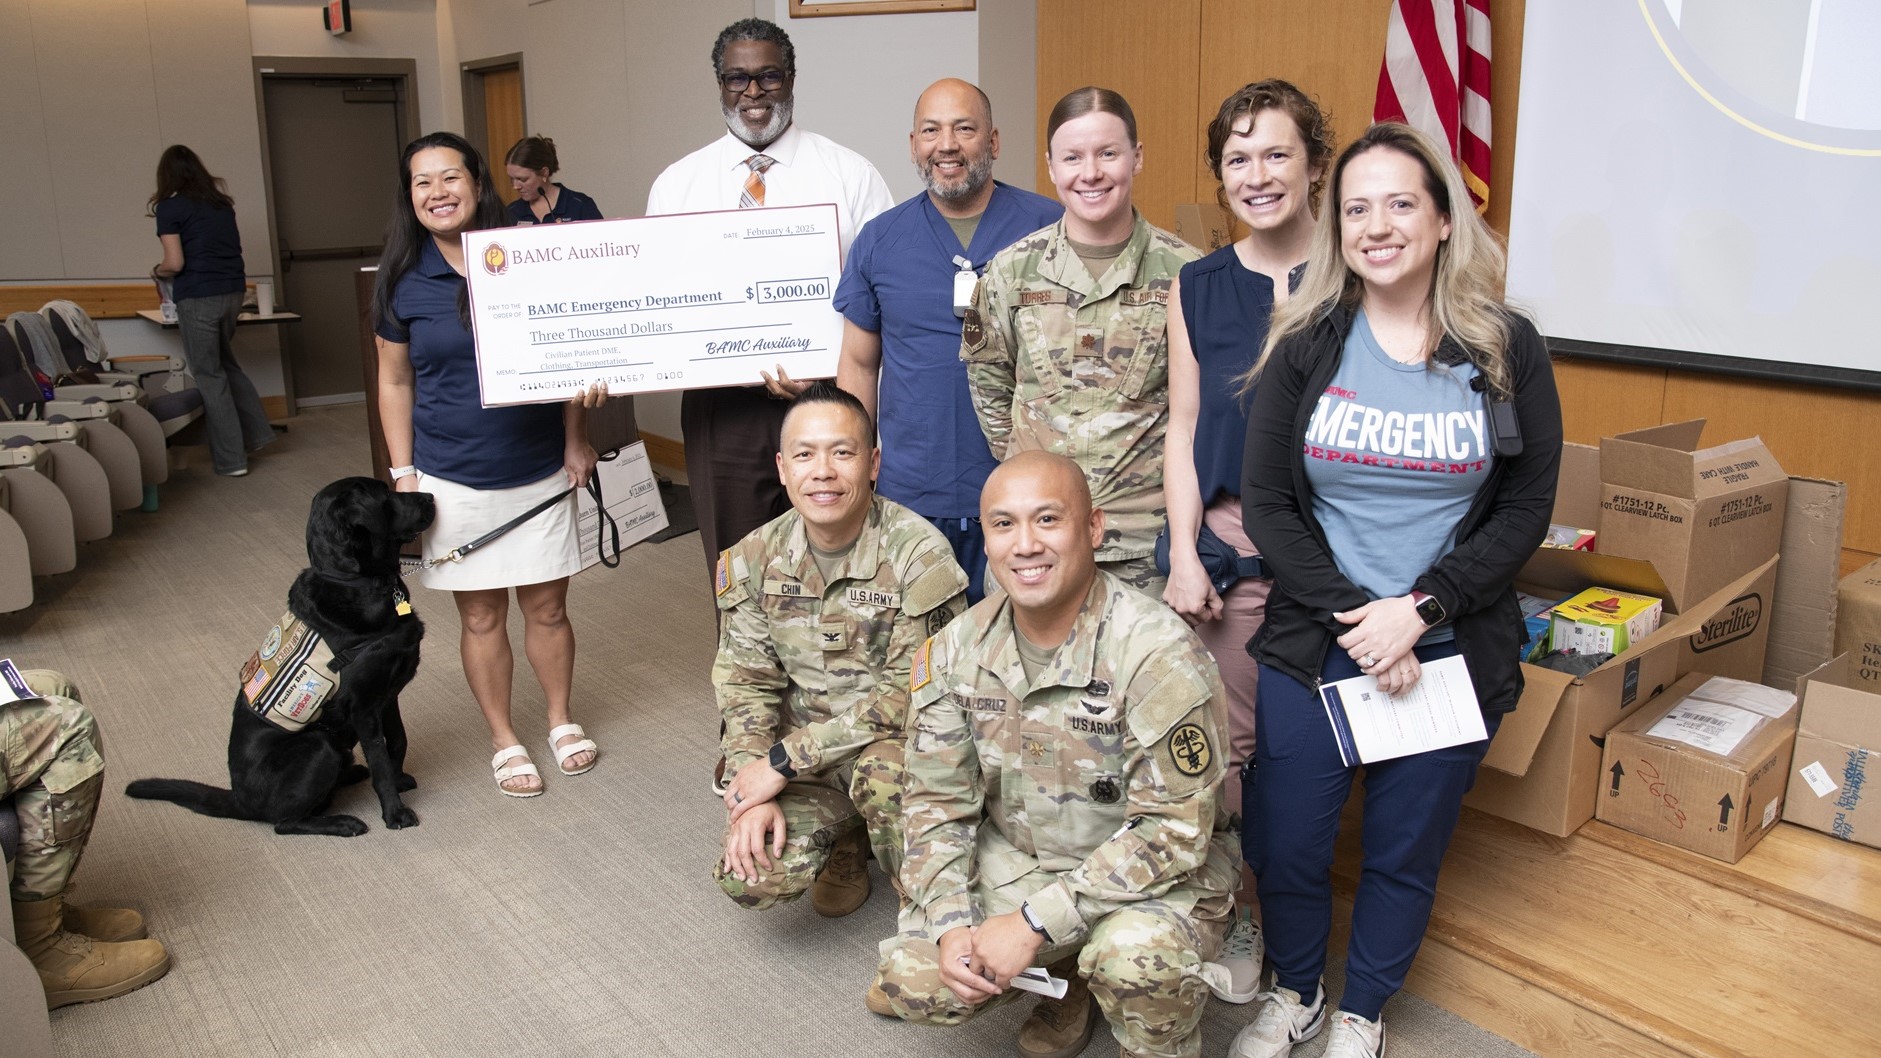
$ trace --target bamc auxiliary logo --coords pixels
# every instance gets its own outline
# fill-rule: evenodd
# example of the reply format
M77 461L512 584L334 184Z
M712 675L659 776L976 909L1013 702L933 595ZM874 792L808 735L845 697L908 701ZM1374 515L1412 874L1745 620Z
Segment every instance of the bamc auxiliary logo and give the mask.
M503 275L509 267L508 253L500 243L491 243L486 249L482 256L483 265L488 273L492 275Z

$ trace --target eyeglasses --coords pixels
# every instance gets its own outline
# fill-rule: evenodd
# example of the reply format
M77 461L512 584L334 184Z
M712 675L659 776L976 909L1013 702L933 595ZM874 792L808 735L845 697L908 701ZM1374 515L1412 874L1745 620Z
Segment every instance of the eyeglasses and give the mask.
M723 75L719 79L721 84L725 89L735 93L744 93L755 80L764 92L772 92L780 90L788 77L784 72L772 69L764 71L755 76L742 72L735 72Z

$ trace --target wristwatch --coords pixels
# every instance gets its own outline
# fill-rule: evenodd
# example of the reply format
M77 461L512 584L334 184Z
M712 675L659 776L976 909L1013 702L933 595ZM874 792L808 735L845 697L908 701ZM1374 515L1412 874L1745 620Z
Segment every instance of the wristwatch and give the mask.
M1028 903L1022 903L1020 909L1021 916L1029 928L1042 937L1049 943L1052 939L1046 928L1037 918Z
M1443 606L1435 597L1420 591L1413 590L1410 594L1416 613L1427 627L1442 623L1448 615Z
M397 466L389 468L389 475L395 481L417 474L417 468L413 465Z
M782 742L772 745L768 757L769 766L787 780L794 780L797 776L797 770L789 764L788 757Z

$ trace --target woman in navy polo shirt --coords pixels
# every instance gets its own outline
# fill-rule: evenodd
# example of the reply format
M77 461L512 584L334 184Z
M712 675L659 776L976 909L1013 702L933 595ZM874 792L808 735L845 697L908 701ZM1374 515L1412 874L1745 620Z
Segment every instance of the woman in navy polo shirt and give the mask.
M162 153L157 170L157 188L148 203L163 250L162 261L151 271L154 277L171 279L185 359L204 401L204 416L214 470L225 477L247 474L247 456L272 441L274 436L256 388L237 362L231 345L246 286L244 263L233 204L223 181L209 173L196 153L184 145L172 145Z
M373 311L379 356L379 406L396 490L431 492L438 513L421 541L426 559L434 559L506 523L571 486L585 483L598 459L587 439L585 402L482 408L468 308L462 235L467 231L506 226L502 208L481 155L466 141L451 133L434 133L409 143L401 158L400 185L376 282ZM575 498L570 495L459 562L445 562L420 573L426 587L452 591L462 620L461 654L466 678L491 730L496 783L506 796L527 797L542 793L541 776L511 726L512 653L506 626L511 588L524 618L525 652L547 699L550 747L563 775L581 774L594 765L597 747L568 716L575 642L565 611L568 577L580 569Z
M555 223L604 219L594 200L551 179L559 165L553 141L549 137L531 136L519 140L506 154L506 173L518 197L508 205L508 214L514 224Z

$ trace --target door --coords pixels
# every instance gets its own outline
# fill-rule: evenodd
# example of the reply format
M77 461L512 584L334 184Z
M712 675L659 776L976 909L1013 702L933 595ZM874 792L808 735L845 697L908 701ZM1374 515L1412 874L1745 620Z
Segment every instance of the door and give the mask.
M509 150L524 134L522 79L520 68L517 64L478 71L483 103L482 112L485 138L483 148L502 200L507 205L517 197L505 174L505 159Z
M262 87L281 274L277 301L303 319L284 328L291 388L297 405L346 403L364 400L354 280L358 268L378 261L384 227L392 207L401 143L402 80L394 78L320 78L266 77Z

